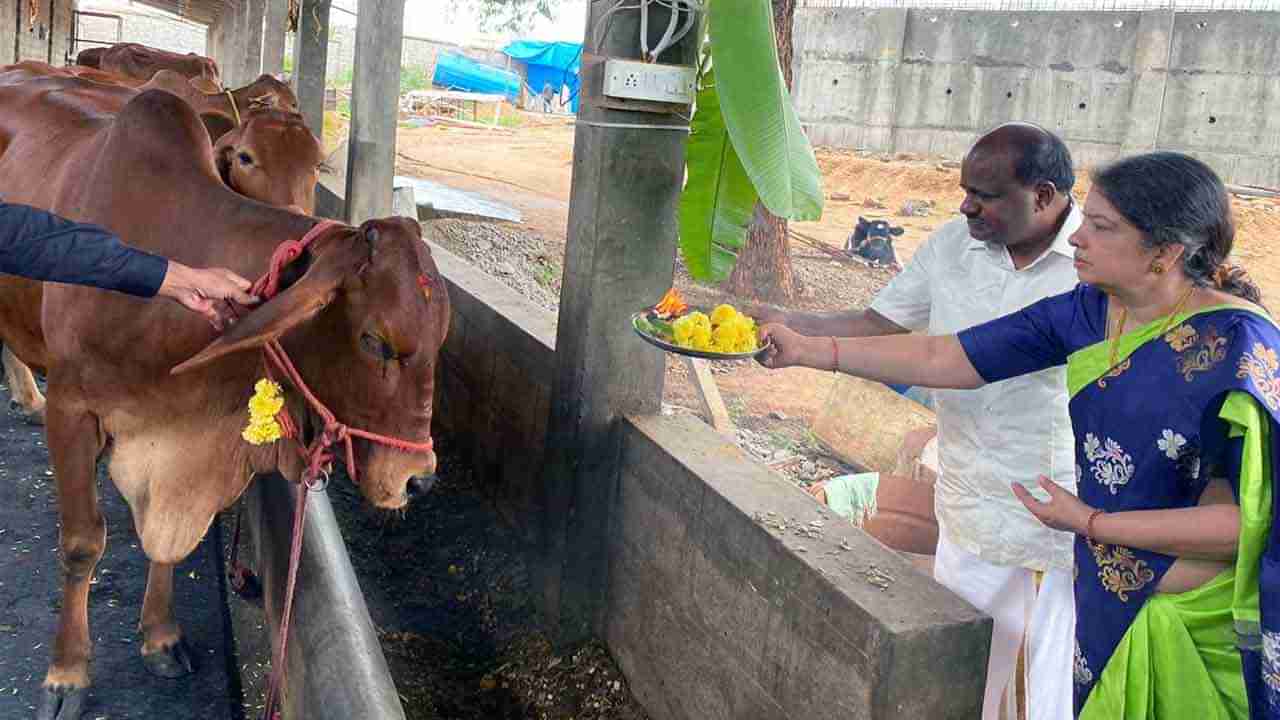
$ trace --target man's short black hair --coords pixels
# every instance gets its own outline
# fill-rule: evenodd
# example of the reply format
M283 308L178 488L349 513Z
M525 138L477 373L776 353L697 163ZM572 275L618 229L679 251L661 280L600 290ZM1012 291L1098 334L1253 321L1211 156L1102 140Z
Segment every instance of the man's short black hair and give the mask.
M1036 126L1040 132L1034 134L1034 138L1020 146L1022 156L1015 162L1015 176L1023 185L1030 186L1046 181L1052 183L1061 194L1068 194L1073 186L1075 177L1070 152L1065 142L1054 133Z

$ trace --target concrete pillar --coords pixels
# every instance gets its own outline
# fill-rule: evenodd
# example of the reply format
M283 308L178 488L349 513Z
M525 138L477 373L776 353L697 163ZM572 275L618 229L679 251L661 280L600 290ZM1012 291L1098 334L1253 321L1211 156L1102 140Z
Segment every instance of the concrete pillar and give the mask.
M245 6L244 30L245 34L244 44L242 78L241 84L248 84L257 78L262 71L263 33L265 13L265 0L242 0Z
M368 219L391 215L402 45L405 0L362 0L358 8L353 77L346 197L348 223L358 224Z
M293 88L298 98L301 113L304 117L308 128L317 135L323 137L323 122L326 66L327 60L330 4L329 0L301 0L298 31L295 36L294 56Z
M1144 11L1140 15L1132 67L1134 77L1128 115L1128 124L1122 146L1122 155L1152 150L1157 146L1163 112L1174 26L1174 9L1167 9Z
M206 45L204 51L204 55L218 62L215 43L216 31L216 24L209 24L206 29Z
M564 277L555 354L557 368L552 390L543 485L543 535L538 566L546 616L560 640L570 641L601 632L608 571L609 523L617 492L620 449L617 427L623 414L658 412L662 392L665 354L636 341L629 325L632 312L657 301L672 284L677 232L677 207L683 180L687 119L679 114L622 110L602 96L605 57L638 59L639 13L615 13L602 48L584 47L581 64L581 103L576 126ZM668 57L692 66L696 57L693 32ZM587 42L611 3L588 3ZM651 5L650 31L667 27L667 10ZM649 39L651 48L662 32Z
M261 72L278 76L283 72L283 65L286 35L288 0L266 0L266 14L263 40L262 63Z
M219 63L224 87L233 88L242 86L244 41L244 26L245 12L248 0L233 0L234 3L226 6L220 19L220 37L218 42L220 58Z

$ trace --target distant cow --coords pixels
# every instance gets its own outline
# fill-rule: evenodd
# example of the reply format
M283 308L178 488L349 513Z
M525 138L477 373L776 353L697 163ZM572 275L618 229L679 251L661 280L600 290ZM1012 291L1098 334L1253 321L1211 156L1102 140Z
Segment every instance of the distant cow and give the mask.
M119 43L109 47L85 49L78 54L76 64L106 71L127 77L142 83L150 81L157 71L165 69L174 71L192 80L194 85L203 92L220 92L222 88L218 66L212 59L191 53L185 54L174 53L134 43Z
M904 234L904 228L892 226L885 220L868 220L860 216L855 230L848 239L845 250L849 255L864 258L874 266L892 266L898 264L893 245L893 237Z

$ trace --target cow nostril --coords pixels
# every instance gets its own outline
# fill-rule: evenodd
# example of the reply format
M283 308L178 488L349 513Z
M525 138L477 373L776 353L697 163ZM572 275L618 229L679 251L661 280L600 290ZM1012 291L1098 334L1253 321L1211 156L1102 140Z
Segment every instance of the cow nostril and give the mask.
M416 499L428 493L436 483L438 478L434 475L412 476L407 484L407 493L410 499Z

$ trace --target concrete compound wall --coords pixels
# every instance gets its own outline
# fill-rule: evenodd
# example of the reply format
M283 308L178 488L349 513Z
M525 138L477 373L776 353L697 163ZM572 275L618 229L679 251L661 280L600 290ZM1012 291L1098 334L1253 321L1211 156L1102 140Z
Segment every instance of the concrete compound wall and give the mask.
M126 11L114 10L109 13L122 17L120 42L133 42L178 53L193 53L207 55L205 26L186 22L141 11ZM81 16L79 37L108 42L116 42L116 20L91 16ZM75 52L92 47L102 47L100 43L79 43Z
M814 144L958 158L984 129L1011 119L1033 121L1054 130L1069 142L1078 165L1085 167L1154 147L1189 152L1211 164L1229 182L1280 186L1280 134L1277 130L1280 95L1280 13L1254 12L1171 13L1166 10L1139 12L996 12L920 9L799 8L795 20L795 104Z
M602 635L638 699L655 720L897 718L972 718L980 715L991 622L882 545L757 464L696 418L647 416L621 420L623 469L619 477L599 480L620 483L610 520L608 596ZM554 361L555 317L434 243L432 253L446 281L452 304L451 328L438 369L435 420L472 460L480 482L526 539L536 544L544 518L540 487ZM881 589L876 572L892 578ZM790 523L783 531L765 521Z

